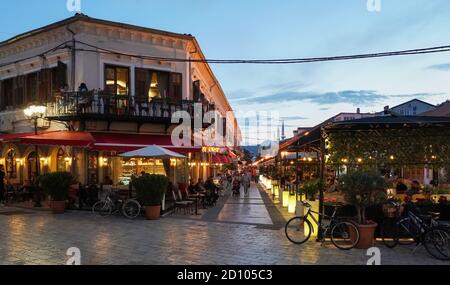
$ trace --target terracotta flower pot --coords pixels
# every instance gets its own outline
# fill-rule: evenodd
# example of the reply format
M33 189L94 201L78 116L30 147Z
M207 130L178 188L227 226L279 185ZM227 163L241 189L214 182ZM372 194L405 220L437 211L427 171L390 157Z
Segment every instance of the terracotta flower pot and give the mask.
M355 248L360 249L368 249L372 247L373 247L375 239L374 235L375 231L379 224L373 223L370 224L366 225L355 224L357 227L359 231L360 235L360 239L358 243ZM352 229L354 228L350 228L350 237L352 241L356 241L356 233Z
M50 204L51 209L53 214L63 214L65 212L66 206L66 202L64 201L51 201Z
M145 209L146 218L149 220L159 220L161 211L161 205L157 206L146 206Z

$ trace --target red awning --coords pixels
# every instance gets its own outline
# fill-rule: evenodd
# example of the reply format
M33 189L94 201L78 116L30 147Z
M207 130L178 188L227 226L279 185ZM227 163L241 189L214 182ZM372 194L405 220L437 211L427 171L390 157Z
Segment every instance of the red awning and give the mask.
M216 164L231 164L232 162L232 160L228 157L225 155L220 154L216 154L212 156L212 162Z
M178 153L198 152L202 151L200 147L179 147L172 144L171 136L161 135L126 134L112 133L92 133L95 142L92 146L92 149L98 151L121 152L125 152L132 151L147 147L152 145L156 145Z
M36 135L35 134L34 132L29 132L27 133L16 133L4 134L0 134L0 141L1 143L8 142L19 141L19 139L24 137ZM50 133L52 132L39 132L38 135L43 134Z
M232 159L237 159L238 157L235 153L230 150L228 154L228 156Z
M227 156L224 155L223 158L224 156L224 164L232 164L233 162L231 158Z
M87 132L79 132L61 131L53 132L27 136L20 138L20 143L24 144L41 145L60 145L65 146L86 147L90 146L94 141L94 140L91 134Z

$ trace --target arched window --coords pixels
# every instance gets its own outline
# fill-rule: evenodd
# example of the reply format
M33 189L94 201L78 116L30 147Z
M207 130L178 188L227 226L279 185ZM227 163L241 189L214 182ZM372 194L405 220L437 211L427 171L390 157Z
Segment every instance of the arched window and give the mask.
M16 158L16 154L14 149L10 149L7 154L6 157L6 172L9 178L13 178L13 179L17 178L17 169Z
M57 171L59 172L63 172L67 170L66 163L66 154L64 150L60 148L57 153Z

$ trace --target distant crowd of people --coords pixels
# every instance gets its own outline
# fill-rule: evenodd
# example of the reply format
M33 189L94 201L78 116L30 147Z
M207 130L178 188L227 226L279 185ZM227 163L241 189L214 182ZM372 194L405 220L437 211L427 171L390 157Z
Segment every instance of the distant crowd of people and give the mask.
M196 183L192 179L189 184L188 190L191 195L201 194L205 194L208 196L212 196L216 198L223 196L225 192L232 193L236 195L240 194L242 189L244 196L248 198L252 180L253 181L258 183L257 173L253 171L249 170L245 170L241 172L236 171L225 173L220 174L215 178L211 176L205 181L200 177Z

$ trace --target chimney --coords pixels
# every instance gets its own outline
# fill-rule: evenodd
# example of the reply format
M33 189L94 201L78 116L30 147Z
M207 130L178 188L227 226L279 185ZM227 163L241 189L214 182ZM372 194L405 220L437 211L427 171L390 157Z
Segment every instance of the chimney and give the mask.
M357 108L357 114L360 114L361 112L360 108Z
M387 115L389 113L390 107L389 106L385 106L384 109L384 113Z

